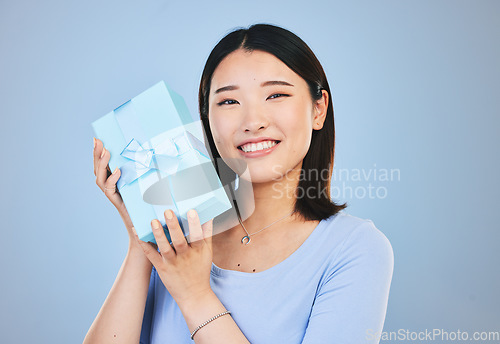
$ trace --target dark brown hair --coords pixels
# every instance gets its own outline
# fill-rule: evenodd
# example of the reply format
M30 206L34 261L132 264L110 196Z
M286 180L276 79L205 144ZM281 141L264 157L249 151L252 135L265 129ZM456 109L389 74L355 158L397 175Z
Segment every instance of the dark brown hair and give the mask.
M220 40L209 55L202 74L199 91L199 111L216 170L223 184L227 184L227 172L229 168L222 160L216 148L209 124L208 104L212 77L216 68L227 55L239 49L264 51L273 55L284 63L307 82L313 101L321 99L323 90L328 91L329 99L327 113L323 127L319 130L313 130L310 147L303 160L301 174L297 189L306 190L314 190L313 197L297 197L295 201L294 212L301 214L305 220L323 220L345 208L346 204L337 204L331 200L330 191L330 184L334 161L335 138L334 115L331 94L325 73L319 61L306 43L293 33L283 28L268 24L255 24L246 29L240 28L228 34ZM324 170L329 171L326 179L321 179Z

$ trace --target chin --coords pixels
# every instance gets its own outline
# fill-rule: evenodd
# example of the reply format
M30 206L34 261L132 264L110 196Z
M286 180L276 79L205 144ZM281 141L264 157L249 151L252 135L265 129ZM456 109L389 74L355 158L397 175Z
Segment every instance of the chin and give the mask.
M240 174L240 178L241 178L249 182L256 183L264 183L280 181L284 179L285 172L282 167L278 167L270 168L259 166L254 166L253 169L250 165L244 174Z

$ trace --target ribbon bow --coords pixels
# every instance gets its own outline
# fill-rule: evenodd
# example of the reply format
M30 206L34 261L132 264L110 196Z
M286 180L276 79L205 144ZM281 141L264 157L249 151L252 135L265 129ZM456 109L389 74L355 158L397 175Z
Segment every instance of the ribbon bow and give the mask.
M169 175L176 173L180 164L184 159L183 155L189 152L196 151L209 160L209 155L204 144L188 131L184 131L183 133L171 139L169 137L156 143L151 140L147 141L142 144L136 139L132 139L124 148L120 155L130 160L120 167L121 172L121 176L117 183L117 187L119 190L124 186L133 182L151 170L163 171ZM194 164L200 164L197 160Z

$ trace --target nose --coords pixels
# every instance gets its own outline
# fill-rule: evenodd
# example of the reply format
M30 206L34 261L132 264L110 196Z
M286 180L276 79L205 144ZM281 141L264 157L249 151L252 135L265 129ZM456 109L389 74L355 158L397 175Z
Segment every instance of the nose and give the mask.
M245 109L244 114L243 126L244 126L246 132L256 132L260 130L269 126L269 120L265 113L264 109L262 107L255 104L252 104Z

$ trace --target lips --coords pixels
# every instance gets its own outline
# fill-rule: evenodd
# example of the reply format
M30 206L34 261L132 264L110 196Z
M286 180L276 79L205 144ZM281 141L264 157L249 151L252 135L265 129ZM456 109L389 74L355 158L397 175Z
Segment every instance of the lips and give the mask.
M273 143L271 146L267 145L263 145L259 143L256 144L254 143L247 144L242 146L242 148L239 148L242 157L251 159L252 158L259 158L264 157L270 154L276 150L280 145L280 141L277 141L277 143ZM249 150L244 147L248 147L257 148L257 150L252 151L251 149Z
M256 144L260 142L267 141L273 141L277 143L282 142L279 140L277 140L273 138L267 137L258 137L260 138L255 138L246 140L240 143L237 147L238 149L242 150L242 146L243 146L246 144L252 143Z
M269 149L279 144L279 142L270 140L265 140L267 141L261 141L257 143L248 143L243 145L239 147L240 149L241 150L247 153L253 151L260 151Z

